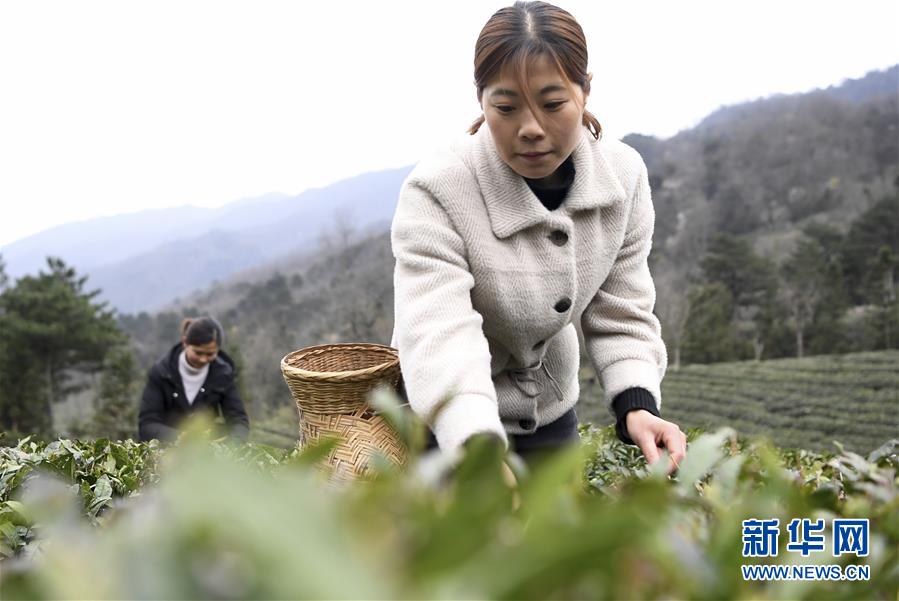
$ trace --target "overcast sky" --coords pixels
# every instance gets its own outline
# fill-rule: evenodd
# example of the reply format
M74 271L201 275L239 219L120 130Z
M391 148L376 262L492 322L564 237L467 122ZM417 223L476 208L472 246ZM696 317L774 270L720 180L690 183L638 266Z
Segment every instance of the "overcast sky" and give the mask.
M61 223L112 214L178 205L214 206L275 191L293 194L364 172L409 164L463 131L479 113L472 82L473 45L482 26L495 10L512 2L489 1L273 2L71 2L2 2L0 14L0 246ZM594 82L588 108L598 116L608 136L621 137L634 131L666 137L693 125L717 107L773 94L808 91L899 62L899 3L893 1L609 2L572 0L559 3L577 17L587 36Z

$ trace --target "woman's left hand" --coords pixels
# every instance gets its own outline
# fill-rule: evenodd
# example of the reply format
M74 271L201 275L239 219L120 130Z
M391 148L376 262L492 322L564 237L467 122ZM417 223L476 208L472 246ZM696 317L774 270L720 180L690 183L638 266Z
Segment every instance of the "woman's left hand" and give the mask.
M650 465L656 463L660 458L660 449L667 449L669 456L669 464L666 471L669 475L675 470L686 454L686 436L676 424L662 419L645 410L642 409L631 411L626 415L625 422L628 435L640 448Z

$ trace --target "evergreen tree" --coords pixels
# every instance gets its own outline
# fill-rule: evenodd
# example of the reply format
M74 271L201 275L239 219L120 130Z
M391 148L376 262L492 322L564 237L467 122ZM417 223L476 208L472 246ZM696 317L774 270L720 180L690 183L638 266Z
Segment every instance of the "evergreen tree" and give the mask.
M708 284L719 283L726 287L730 294L732 313L730 317L735 335L745 343L738 346L742 349L750 346L753 350L749 357L761 358L776 321L775 297L777 288L776 272L773 264L768 260L756 255L748 241L726 234L720 234L711 241L707 253L700 263L704 278Z
M895 348L897 344L897 332L899 332L899 304L897 300L895 277L895 271L899 261L899 255L887 245L883 245L879 250L876 262L875 272L881 281L881 292L876 315L878 322L878 330L881 334L880 340L875 341L875 348Z
M849 299L844 276L843 237L837 229L826 224L814 223L803 229L803 236L811 246L816 258L812 267L817 273L817 282L820 292L820 298L815 308L813 320L808 329L805 343L809 354L830 354L850 351L841 320L849 306Z
M733 301L731 293L723 283L713 283L692 289L689 296L689 312L686 323L684 339L682 347L682 358L685 363L708 363L735 360L743 356L732 325Z
M719 234L711 241L706 255L699 263L707 283L720 282L727 287L735 303L746 306L759 303L770 294L773 283L773 266L765 259L756 255L748 240L725 234Z
M21 278L0 294L0 429L44 436L50 435L52 428L52 403L79 389L75 375L99 371L108 348L123 340L111 312L103 304L94 302L99 291L85 291L86 277L80 277L60 259L48 258L49 271Z
M881 248L885 246L894 254L899 254L899 191L893 196L882 199L855 220L852 224L846 237L843 249L847 287L850 292L853 303L859 305L879 305L882 301L883 290Z

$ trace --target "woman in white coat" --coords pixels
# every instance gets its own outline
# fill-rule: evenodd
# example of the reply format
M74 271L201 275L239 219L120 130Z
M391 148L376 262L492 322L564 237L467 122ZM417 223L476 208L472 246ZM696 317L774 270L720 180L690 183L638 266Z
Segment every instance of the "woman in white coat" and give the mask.
M587 353L603 384L604 401L616 418L618 437L639 446L650 464L658 460L661 447L669 450L672 470L685 453L687 440L677 425L660 418L661 385L668 359L654 312L655 290L647 262L653 233L654 213L645 164L637 152L619 141L602 140L600 124L584 107L590 90L585 38L575 19L563 9L541 2L519 2L492 15L475 44L475 83L483 114L459 143L417 165L403 185L391 231L395 268L395 323L393 344L398 350L410 406L430 425L435 445L452 454L475 433L493 433L523 455L576 442L579 352L575 322L581 325Z

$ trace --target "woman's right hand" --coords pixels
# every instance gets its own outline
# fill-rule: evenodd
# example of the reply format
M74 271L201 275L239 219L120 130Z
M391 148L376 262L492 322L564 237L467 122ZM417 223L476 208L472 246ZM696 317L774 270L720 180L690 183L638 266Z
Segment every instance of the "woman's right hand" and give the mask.
M686 436L676 424L660 418L643 409L628 412L626 419L626 428L628 435L641 449L649 465L653 465L661 459L660 450L668 450L669 458L665 473L670 474L678 469L680 463L686 455Z

